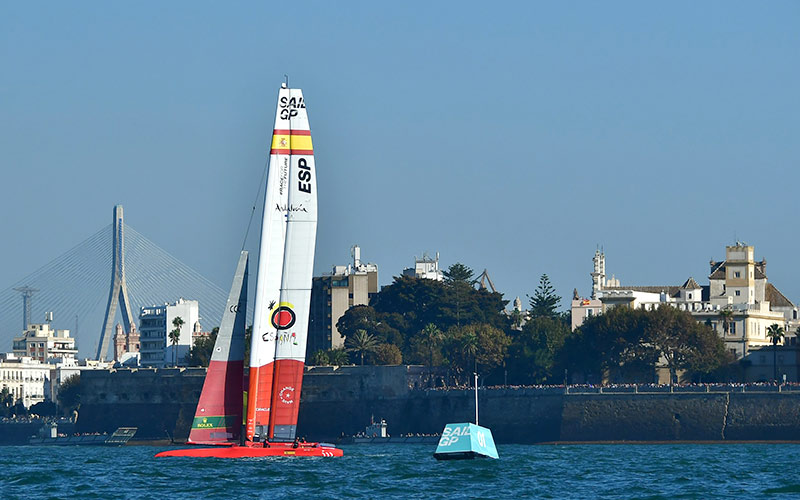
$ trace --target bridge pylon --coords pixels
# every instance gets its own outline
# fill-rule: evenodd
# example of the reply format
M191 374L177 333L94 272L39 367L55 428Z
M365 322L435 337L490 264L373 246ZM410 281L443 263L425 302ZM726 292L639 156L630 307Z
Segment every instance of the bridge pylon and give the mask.
M133 316L131 312L131 306L127 291L125 275L125 254L123 209L122 205L115 205L113 212L113 238L112 251L113 255L111 285L105 317L96 355L97 360L113 359L108 354L117 307L120 307L125 332L130 332L133 321Z

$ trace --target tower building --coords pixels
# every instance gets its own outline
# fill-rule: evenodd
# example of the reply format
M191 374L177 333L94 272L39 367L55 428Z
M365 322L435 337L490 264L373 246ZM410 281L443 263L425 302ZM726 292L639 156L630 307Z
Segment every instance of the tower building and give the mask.
M351 307L357 305L368 305L370 300L378 291L378 267L374 264L362 262L360 249L357 245L351 248L352 264L345 266L334 266L331 274L313 278L307 352L311 355L318 350L344 347L344 339L339 333L336 324L341 316Z

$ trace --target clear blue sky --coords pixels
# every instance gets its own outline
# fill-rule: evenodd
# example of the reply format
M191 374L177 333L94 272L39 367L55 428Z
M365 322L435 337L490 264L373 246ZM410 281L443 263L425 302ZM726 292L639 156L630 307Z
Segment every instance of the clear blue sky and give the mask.
M680 284L691 275L706 285L709 259L724 259L724 247L736 238L755 245L757 258L768 258L767 276L793 301L800 302L797 217L800 146L800 2L718 2L99 2L3 2L0 17L0 287L7 287L111 222L112 205L123 203L128 224L227 290L267 154L277 90L285 75L306 94L318 168L320 205L316 274L350 261L349 246L360 244L364 260L379 264L382 285L424 252L440 252L444 267L459 261L480 272L485 268L508 299L534 292L540 274L548 273L566 305L574 287L588 295L592 256L597 244L605 248L608 270L627 284Z

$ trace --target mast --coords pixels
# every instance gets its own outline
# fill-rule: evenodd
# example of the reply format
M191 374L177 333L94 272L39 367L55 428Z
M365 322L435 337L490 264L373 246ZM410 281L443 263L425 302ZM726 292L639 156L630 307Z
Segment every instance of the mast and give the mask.
M289 118L289 128L280 131L288 141L291 153L288 186L287 225L279 307L273 315L278 332L275 356L275 366L271 404L269 439L277 441L291 441L295 437L306 349L317 223L317 183L313 149L305 104L301 89L290 89L289 99L278 104Z
M290 127L290 117L284 104L290 100L290 91L284 84L279 91L272 138L261 231L253 327L251 342L246 428L246 440L251 441L266 437L272 395L273 377L277 328L271 320L278 314L283 266L286 233L291 149L288 136L282 132Z
M474 373L475 387L475 425L478 425L478 372Z

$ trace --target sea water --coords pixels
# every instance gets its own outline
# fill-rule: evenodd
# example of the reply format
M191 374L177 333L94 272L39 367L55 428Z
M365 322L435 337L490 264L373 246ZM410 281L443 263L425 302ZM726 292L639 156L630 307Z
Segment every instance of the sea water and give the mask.
M435 445L344 445L344 458L274 458L240 459L154 458L153 454L166 448L144 446L102 447L0 447L0 499L199 499L414 498L612 498L635 499L784 497L800 495L800 477L796 472L800 445L786 444L538 445L498 445L500 460L483 459L439 462L432 457Z

